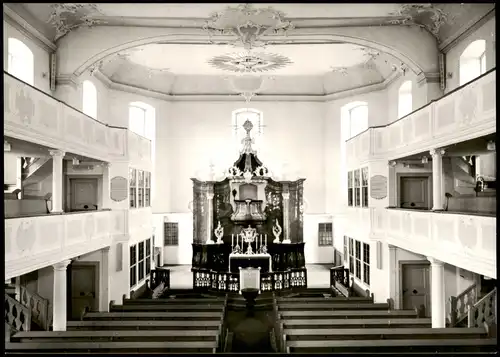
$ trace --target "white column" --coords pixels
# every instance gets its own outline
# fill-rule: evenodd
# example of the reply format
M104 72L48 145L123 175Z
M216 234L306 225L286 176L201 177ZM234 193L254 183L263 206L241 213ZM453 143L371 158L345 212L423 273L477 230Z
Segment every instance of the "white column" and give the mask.
M212 219L213 213L213 208L212 210L213 204L213 197L214 199L213 187L209 187L207 194L207 203L208 207L207 218L208 219L207 226L207 239L206 244L212 244L216 243L212 240L213 228L212 224L213 218Z
M433 193L433 206L432 210L443 210L444 206L443 205L444 198L443 200L443 172L442 157L446 151L442 149L434 149L430 151L432 158L432 171Z
M432 328L446 328L445 293L444 266L443 262L431 257L427 257L431 264L431 310L432 314L431 318L432 322Z
M51 213L63 213L63 159L65 155L65 151L55 150L50 150L49 152L52 157L53 161L52 176L52 208Z
M66 260L61 262L60 262L53 265L54 273L53 298L53 331L65 331L67 322L67 284L66 275L67 267L71 262L71 260Z
M101 283L100 285L99 302L99 312L109 312L110 292L110 280L109 255L110 247L106 247L101 250L100 279Z
M389 296L393 301L394 305L394 309L400 309L400 293L402 287L398 286L397 273L398 268L397 263L397 256L396 258L397 251L397 247L389 244L388 247L389 252L388 261L389 271L388 269L389 275L389 284L390 282L389 291Z
M283 234L284 238L282 242L283 243L290 243L289 230L289 201L290 193L288 192L284 192L282 193L283 201Z

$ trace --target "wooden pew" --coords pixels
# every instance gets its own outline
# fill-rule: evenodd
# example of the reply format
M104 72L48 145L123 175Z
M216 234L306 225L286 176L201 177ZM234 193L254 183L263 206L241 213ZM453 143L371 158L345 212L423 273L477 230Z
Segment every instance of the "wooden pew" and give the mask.
M216 305L197 303L199 304L167 304L145 305L137 305L133 304L127 305L118 305L110 304L110 312L117 312L121 311L125 312L156 311L165 311L163 312L172 311L217 311L221 312L225 309L223 304L216 304Z
M300 311L283 311L278 308L279 313L283 319L292 319L297 318L304 319L345 318L343 319L358 318L370 319L385 318L417 318L417 313L413 310L345 310L341 311L331 310L322 310Z
M354 340L350 341L326 340L292 341L287 341L286 348L287 353L299 352L304 353L404 353L426 352L430 353L449 352L495 352L497 348L497 340L496 339L412 339L390 340L382 340L378 339L372 340Z
M359 304L353 303L337 303L333 304L315 303L282 303L278 302L278 308L280 311L299 310L339 310L389 310L390 308L389 304L385 303L363 303Z
M216 353L218 343L215 341L175 341L153 342L78 342L56 343L44 343L32 342L26 343L6 342L5 349L7 353L19 352L40 353L72 353L81 352L104 353L165 353L169 352L180 353L191 353L195 352Z
M198 304L202 303L207 304L224 304L225 298L180 298L172 299L168 298L148 299L128 299L124 298L122 302L123 305L145 305L143 304L151 305L174 304Z
M399 328L432 327L431 318L390 318L392 317L366 319L359 317L361 318L343 319L345 318L335 319L284 319L280 320L281 330L294 328L295 329L349 329L370 328L390 328L388 327Z
M277 302L281 302L286 303L290 302L315 303L323 303L327 304L344 303L342 304L349 303L373 303L373 297L342 297L338 296L336 297L327 298L323 297L283 297L277 298Z
M163 312L160 311L156 312L90 312L83 315L81 320L148 320L215 320L220 321L223 317L223 313L219 312L200 312L196 311L192 312Z
M154 341L158 342L167 341L219 341L220 331L216 330L151 330L147 331L107 330L95 330L91 331L38 331L20 332L11 337L11 342L44 342L48 343L97 341L108 342L139 342Z
M221 326L221 320L152 320L129 320L125 321L115 320L87 320L83 321L67 321L67 331L88 330L92 331L99 330L171 330L187 329L192 330L218 330Z
M283 341L308 340L371 340L380 339L384 340L403 339L474 339L487 338L487 331L483 328L428 328L378 328L328 329L307 329L285 328L283 331Z

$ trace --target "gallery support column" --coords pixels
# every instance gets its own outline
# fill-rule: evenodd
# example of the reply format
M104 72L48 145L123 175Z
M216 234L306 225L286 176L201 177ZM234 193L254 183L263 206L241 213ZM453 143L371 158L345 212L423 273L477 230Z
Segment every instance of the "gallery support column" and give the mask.
M283 243L291 243L290 239L289 234L290 236L289 223L289 201L290 195L288 185L284 185L282 194L283 200L283 224L284 238Z
M442 188L443 180L443 170L442 157L446 151L442 149L434 149L430 151L432 158L432 172L433 194L433 206L432 210L443 210L443 186Z
M99 306L100 304L99 311L102 312L109 312L110 292L110 281L109 276L110 278L109 269L109 257L110 247L101 248L100 280L101 282L99 297Z
M71 260L67 260L60 262L53 265L54 274L53 293L53 302L52 306L53 310L53 331L66 331L67 317L67 276L66 278L67 267L71 262Z
M214 199L213 185L210 184L208 188L207 197L207 228L207 239L206 244L213 244L214 242L212 239L212 233L213 229L212 224L213 218L213 197Z
M432 324L432 328L446 328L445 295L444 265L443 262L431 257L427 257L431 264L431 310L432 314L431 318Z
M65 155L65 151L55 150L50 150L49 152L52 157L53 162L52 175L52 206L51 213L62 213L63 211L63 163L63 159Z

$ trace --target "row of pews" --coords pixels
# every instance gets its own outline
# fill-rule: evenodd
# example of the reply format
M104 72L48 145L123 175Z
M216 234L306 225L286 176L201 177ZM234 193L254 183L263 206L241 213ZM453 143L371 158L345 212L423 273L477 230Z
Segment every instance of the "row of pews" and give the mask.
M374 303L373 297L279 297L273 296L274 313L278 320L275 325L276 335L276 347L279 352L294 353L389 353L490 352L496 351L497 339L488 337L487 328L431 328L431 318L419 318L417 310L391 310L389 303Z
M5 347L6 353L154 353L215 353L221 350L224 339L224 320L227 304L227 298L202 297L192 298L135 299L124 299L121 305L110 304L110 312L88 312L83 315L81 321L67 321L67 331L37 331L19 332L11 336Z

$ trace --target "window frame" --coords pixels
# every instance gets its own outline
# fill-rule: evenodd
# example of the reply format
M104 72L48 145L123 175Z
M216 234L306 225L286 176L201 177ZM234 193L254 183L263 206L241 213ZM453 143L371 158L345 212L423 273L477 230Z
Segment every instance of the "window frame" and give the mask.
M364 208L368 208L369 206L368 184L368 175L369 177L368 167L364 167L360 169L361 179L361 207Z
M15 37L9 37L7 40L7 72L11 75L28 84L34 87L35 75L35 62L34 53L26 43Z
M406 81L401 84L398 93L398 118L401 118L409 114L413 111L412 85L412 81Z
M349 207L353 207L354 205L354 192L353 175L353 171L348 171L348 175L347 182L348 180L347 189L348 201L347 203Z
M140 105L135 104L131 103L130 105L129 103L129 130L140 136L147 138L146 131L148 109ZM142 131L138 133L137 129L139 126L136 122L137 119L138 121L138 117L136 117L132 118L132 114L133 110L140 110L142 114ZM133 121L133 126L132 124Z
M132 209L138 208L137 193L137 170L133 168L129 168L129 207Z
M348 110L349 126L349 128L348 139L352 138L367 130L369 126L368 125L368 105L364 103L362 104L358 104L354 106ZM360 118L354 118L354 114L362 108L366 108L366 117ZM365 121L364 125L359 125L358 122L361 120ZM357 125L358 124L359 128L355 130L352 129L357 127L353 124L355 121Z
M347 265L349 268L349 274L356 279L362 283L369 287L371 280L371 273L370 269L371 265L370 258L370 243L363 242L347 236L344 236L344 252L348 252L348 259L344 258L344 265Z
M84 80L82 84L82 112L86 115L96 120L98 116L98 93L97 88L93 82L89 80Z
M354 202L354 207L361 207L361 171L360 169L356 169L353 173L353 179L354 195L353 204Z
M333 245L333 224L330 222L323 222L318 224L318 246L321 247L332 247Z
M370 278L371 280L370 271L370 245L367 243L363 242L362 245L362 255L363 261L362 259L363 283L364 283L368 286L370 286Z
M164 222L164 234L163 245L164 247L171 246L178 246L179 244L179 223L177 222ZM175 234L171 235L168 234L173 232L175 232Z
M138 264L137 263L137 244L136 244L129 246L129 261L130 269L129 267L130 281L130 288L132 288L138 284L137 277Z
M348 253L348 237L344 235L343 238L343 255L344 253L343 259L344 263L348 263L349 256Z
M486 51L485 51L480 55L479 60L479 61L480 75L486 73Z

